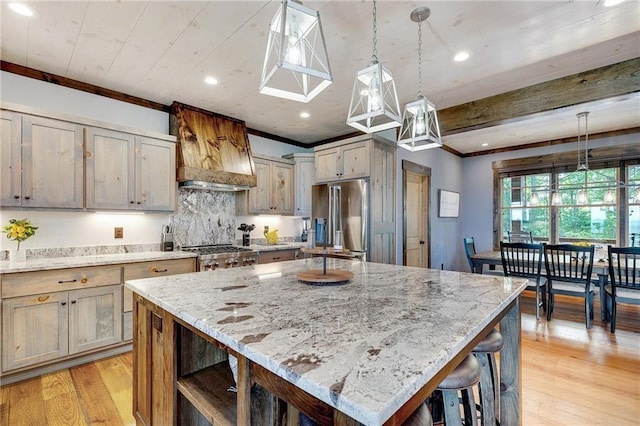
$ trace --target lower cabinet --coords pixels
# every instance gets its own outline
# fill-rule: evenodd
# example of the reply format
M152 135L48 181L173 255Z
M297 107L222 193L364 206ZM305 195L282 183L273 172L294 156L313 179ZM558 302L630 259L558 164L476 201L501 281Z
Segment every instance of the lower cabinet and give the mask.
M192 272L196 271L195 258L186 258L184 259L178 259L154 261L125 264L123 276L124 281L138 279L173 275ZM124 288L123 299L123 312L122 316L123 320L123 341L130 341L133 337L132 322L133 294L130 289Z
M7 371L56 359L108 345L121 342L121 285L107 286L13 298L2 301L3 319L2 335L3 347L2 371Z
M258 254L257 261L258 264L263 264L283 261L294 260L299 258L299 249L285 249L283 250L263 251Z

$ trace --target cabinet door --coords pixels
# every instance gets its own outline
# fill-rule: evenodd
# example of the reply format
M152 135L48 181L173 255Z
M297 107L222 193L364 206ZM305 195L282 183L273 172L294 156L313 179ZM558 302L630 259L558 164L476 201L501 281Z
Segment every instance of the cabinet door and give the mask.
M361 178L370 176L370 141L365 141L342 146L341 149L342 170L341 179L350 179Z
M83 153L83 127L72 123L32 116L24 115L22 122L22 164L23 168L22 177L22 207L71 208L82 208L84 192Z
M260 214L273 213L270 188L271 186L271 162L269 161L258 158L254 158L257 182L257 187L252 187L249 191L249 204L248 208L250 213Z
M17 298L7 299L2 301L2 370L6 371L62 357L68 355L68 315L67 292L60 292Z
M311 216L312 192L312 186L315 182L315 170L314 157L296 159L296 163L294 167L295 172L294 211L294 215L299 216Z
M274 213L280 214L293 215L293 185L294 181L293 166L294 165L276 162L273 162L271 168L271 202Z
M0 206L21 206L21 118L20 114L7 111L0 111L0 171L1 175L0 184Z
M72 354L120 342L122 334L122 285L114 285L88 289L76 290L69 292L69 353Z
M130 134L97 128L88 128L86 134L86 208L123 209L135 209L134 151L135 143L134 136Z
M136 206L137 210L156 211L175 211L175 200L177 188L175 158L175 143L166 141L143 137L136 137Z
M322 182L335 180L339 178L342 172L339 152L337 148L335 149L330 149L317 151L315 154L315 174L316 182Z

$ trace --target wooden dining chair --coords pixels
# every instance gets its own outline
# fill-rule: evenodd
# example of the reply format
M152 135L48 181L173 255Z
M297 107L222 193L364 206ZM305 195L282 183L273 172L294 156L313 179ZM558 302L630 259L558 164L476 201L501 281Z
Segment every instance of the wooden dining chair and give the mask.
M542 244L521 243L521 242L510 243L500 242L500 248L504 274L506 276L513 276L527 278L532 284L527 286L527 290L531 290L536 292L536 319L540 319L540 307L545 313L547 310L547 292L546 279L541 276L542 264L542 254L543 248Z
M507 231L508 237L508 241L511 243L517 242L528 243L534 243L533 238L532 231Z
M472 237L464 237L463 241L465 252L470 269L471 273L476 273L483 274L482 267L481 265L480 270L476 270L474 267L472 256L474 256L476 253L474 238ZM485 273L488 275L504 276L503 272L499 270L490 270Z
M591 328L591 322L593 318L593 301L596 288L592 282L592 276L594 253L594 246L579 246L566 244L556 245L543 244L543 248L547 282L548 299L547 312L547 320L550 320L554 309L554 295L559 294L585 298L585 320L587 328Z
M608 250L609 274L609 282L605 287L606 301L604 301L607 312L607 317L611 319L610 328L611 333L615 333L616 323L616 307L618 302L636 304L640 304L640 247L613 247L609 245Z

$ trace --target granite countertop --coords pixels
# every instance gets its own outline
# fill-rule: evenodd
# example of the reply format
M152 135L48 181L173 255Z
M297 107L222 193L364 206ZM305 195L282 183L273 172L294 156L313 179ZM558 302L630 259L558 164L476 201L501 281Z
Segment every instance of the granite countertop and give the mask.
M150 251L131 253L108 254L65 257L42 258L28 259L24 262L20 262L0 261L0 274L36 271L58 269L128 263L162 260L180 259L196 257L195 254L178 250L170 252Z
M307 243L299 242L286 242L288 243L268 244L253 244L247 247L250 249L258 252L265 251L287 250L292 249L298 249L306 246Z
M476 336L525 289L528 280L327 258L327 268L349 270L355 274L349 283L331 286L313 286L297 282L296 273L301 270L321 268L322 258L312 258L285 262L130 281L124 283L127 287L177 317L253 361L362 423L370 425L381 425Z

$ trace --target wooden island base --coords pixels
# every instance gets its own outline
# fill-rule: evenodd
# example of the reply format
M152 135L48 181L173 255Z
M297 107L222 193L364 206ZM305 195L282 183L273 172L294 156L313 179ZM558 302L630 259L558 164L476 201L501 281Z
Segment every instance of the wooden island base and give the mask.
M134 370L133 385L135 418L139 425L247 425L253 424L272 425L286 424L299 425L299 412L303 412L322 425L356 425L360 423L220 343L138 295L134 296ZM481 338L499 322L505 340L505 348L501 354L502 425L520 425L521 402L519 397L520 381L520 317L517 299L470 344L388 420L385 424L402 424ZM237 393L229 390L234 382L227 358L230 353L238 360L238 378Z

